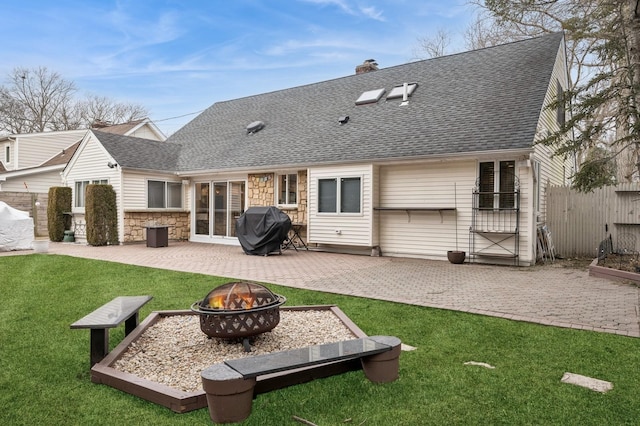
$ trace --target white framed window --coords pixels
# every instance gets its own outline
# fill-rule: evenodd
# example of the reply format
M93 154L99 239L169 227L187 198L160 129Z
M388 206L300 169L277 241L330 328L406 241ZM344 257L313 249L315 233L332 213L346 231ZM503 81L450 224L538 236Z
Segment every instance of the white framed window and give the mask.
M181 182L169 182L165 181L147 180L147 208L182 208L182 186Z
M10 145L6 145L5 148L5 163L11 163L11 147Z
M335 178L318 179L318 213L362 213L362 177L337 177Z
M100 180L95 180L75 181L75 207L81 208L85 208L86 187L90 184L108 184L108 179L98 179Z
M277 205L297 205L298 199L298 185L297 173L291 173L289 174L285 174L277 175L276 201Z
M484 209L510 209L515 207L515 161L511 160L507 161L479 162L479 208Z

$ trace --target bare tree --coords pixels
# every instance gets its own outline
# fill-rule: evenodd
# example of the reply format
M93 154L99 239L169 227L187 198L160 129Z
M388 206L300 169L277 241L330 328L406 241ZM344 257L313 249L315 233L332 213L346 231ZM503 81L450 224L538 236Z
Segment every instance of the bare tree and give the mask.
M418 39L418 47L413 50L414 59L422 59L433 58L443 56L448 53L447 49L451 42L451 34L446 30L440 27L434 35L430 36L426 36Z
M7 84L0 87L0 131L12 133L26 133L87 128L97 121L113 124L129 122L147 117L148 113L146 108L138 104L116 102L104 96L89 95L84 99L76 99L77 90L74 83L63 78L57 72L50 72L45 66L34 69L16 68L7 78Z
M24 132L42 132L48 130L55 130L53 123L59 110L72 101L76 89L73 83L65 80L57 73L48 71L46 67L41 67L33 70L22 68L15 68L9 77L7 86L3 88L2 104L0 108L2 112L2 118L6 117L7 121L2 123L3 129L13 133L15 129Z
M123 103L116 103L111 99L103 96L91 95L79 102L76 107L80 111L83 122L93 124L91 123L101 122L107 124L125 123L144 118L148 115L146 108L139 104Z
M4 131L12 133L20 133L27 132L27 124L23 118L24 112L22 105L18 101L14 99L6 88L0 86L0 134Z
M516 27L511 26L504 22L499 21L491 12L479 5L480 2L473 0L469 2L476 5L476 12L473 20L467 27L464 33L465 47L469 50L474 50L498 45L531 37L541 34L532 32L524 33Z

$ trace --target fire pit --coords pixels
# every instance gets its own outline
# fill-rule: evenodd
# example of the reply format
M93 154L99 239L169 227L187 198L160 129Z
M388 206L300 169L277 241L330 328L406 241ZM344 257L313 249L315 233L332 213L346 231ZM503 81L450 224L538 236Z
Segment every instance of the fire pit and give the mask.
M249 282L231 282L215 288L209 292L205 298L191 305L191 310L200 315L200 328L209 338L242 339L244 348L247 352L251 351L249 338L271 330L278 325L280 320L279 307L286 302L286 298L273 293L268 289L260 284Z

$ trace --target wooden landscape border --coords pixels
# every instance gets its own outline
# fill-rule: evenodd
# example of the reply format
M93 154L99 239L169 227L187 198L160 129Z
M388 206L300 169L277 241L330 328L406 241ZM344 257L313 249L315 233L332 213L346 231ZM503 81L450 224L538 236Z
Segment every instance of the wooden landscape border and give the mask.
M174 311L154 311L112 351L103 360L91 367L91 381L100 384L104 384L141 398L168 408L177 413L183 413L207 407L207 401L205 391L187 392L158 383L147 380L118 370L111 366L123 355L132 342L136 341L145 331L163 317L181 315L198 315L190 310L176 310ZM357 360L346 360L324 365L308 367L259 377L255 389L255 395L288 386L363 368L361 363ZM331 311L351 332L356 339L368 336L335 305L313 305L304 306L281 307L280 310L299 311L313 310L318 311Z
M598 260L597 258L592 261L589 267L589 275L595 277L608 279L621 282L630 281L640 285L640 274L632 272L619 270L614 268L610 268L602 266L598 266Z

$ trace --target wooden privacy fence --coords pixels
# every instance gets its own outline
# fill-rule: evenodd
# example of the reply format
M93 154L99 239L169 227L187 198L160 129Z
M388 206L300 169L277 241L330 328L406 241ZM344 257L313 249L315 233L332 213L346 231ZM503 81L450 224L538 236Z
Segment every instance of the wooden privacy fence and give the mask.
M601 241L610 237L612 242L614 251L623 250L636 252L640 250L640 183L629 183L616 186L598 189L590 193L581 193L568 187L549 187L547 193L547 201L546 224L553 237L556 251L561 257L585 256L596 257L597 248Z

